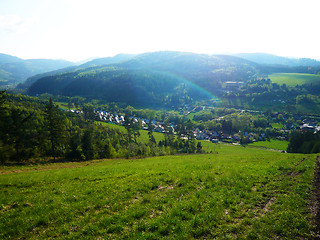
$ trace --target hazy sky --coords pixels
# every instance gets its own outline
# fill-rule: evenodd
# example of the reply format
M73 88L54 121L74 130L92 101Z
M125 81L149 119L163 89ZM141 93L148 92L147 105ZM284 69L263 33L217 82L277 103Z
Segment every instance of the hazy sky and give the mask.
M138 53L165 50L185 51L198 53L255 52L264 52L283 56L306 57L320 59L319 0L180 0L55 0L0 0L0 52L24 58L47 58L64 59L76 61L92 57L101 57L112 56L118 53Z

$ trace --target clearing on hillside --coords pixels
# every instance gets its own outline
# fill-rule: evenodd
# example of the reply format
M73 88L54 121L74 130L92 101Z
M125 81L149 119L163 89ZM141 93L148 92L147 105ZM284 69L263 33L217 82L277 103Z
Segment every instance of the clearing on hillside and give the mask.
M280 85L285 84L288 86L293 86L307 84L319 85L320 83L320 75L312 74L292 73L275 73L268 76L273 83L276 83Z

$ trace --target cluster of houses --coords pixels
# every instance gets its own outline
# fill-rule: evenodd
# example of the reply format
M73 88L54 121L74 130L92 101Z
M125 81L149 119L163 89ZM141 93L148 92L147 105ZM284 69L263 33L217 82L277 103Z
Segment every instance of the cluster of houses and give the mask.
M221 132L213 131L202 130L198 129L193 130L193 136L198 140L205 140L210 141L214 143L218 143L219 141L228 142L240 142L242 134L242 139L246 142L263 141L266 139L265 134L260 134L244 132L243 134L238 133L232 135ZM95 114L99 120L110 123L120 125L124 125L125 121L125 116L100 110L94 110ZM155 120L151 120L137 117L130 117L134 123L140 123L143 130L148 130L148 125L152 124L154 131L157 132L164 133L165 129L163 123ZM83 114L83 111L79 110L67 110L77 114ZM170 124L171 131L175 134L175 126L172 124Z
M301 121L301 123L297 129L303 131L311 131L315 133L316 133L320 132L320 125L319 127L315 121L312 121L305 119Z
M240 142L242 137L243 141L247 143L251 142L260 141L265 141L266 137L264 133L260 134L247 132L234 134L233 135L224 133L222 132L215 132L217 131L212 132L204 130L202 131L198 129L197 129L195 130L194 131L194 135L197 140L206 140L210 141L214 143L218 143L219 141L226 142Z
M193 136L198 140L207 140L216 143L220 141L231 142L240 142L241 138L240 133L232 135L220 132L215 131L211 132L211 131L202 130L198 129L193 130ZM124 125L125 120L124 116L104 111L99 110L95 110L95 114L96 113L100 121L104 121L115 124L120 125ZM148 125L150 124L150 120L154 130L156 132L164 133L165 129L162 122L158 122L154 119L152 120L136 117L129 117L136 123L141 123L142 130L148 130ZM244 132L242 135L246 142L263 141L265 140L265 134L260 134ZM172 124L170 124L171 131L175 134L175 126Z
M220 141L227 142L238 142L243 141L247 143L251 142L260 141L265 141L266 139L265 133L259 134L252 132L246 132L233 134L229 134L215 131L202 130L198 129L193 130L193 136L198 140L207 140L216 143ZM125 121L125 116L117 114L99 110L95 110L95 114L99 120L119 125L124 125ZM155 132L165 133L165 129L163 123L155 120L151 120L137 117L130 117L134 123L139 123L143 130L148 130L148 127L151 123ZM306 131L312 131L315 133L320 132L320 126L318 126L316 121L308 120L305 119L301 121L301 124L297 128L297 130ZM83 114L83 110L67 110L77 114ZM174 124L170 124L171 131L175 134L175 128ZM273 118L276 119L278 114L275 112ZM292 125L289 129L293 129L293 123ZM295 115L294 119L298 118Z
M124 125L125 121L125 119L123 115L120 115L111 113L104 111L99 110L95 110L95 112L97 115L100 121L104 121L115 124L120 125ZM148 125L150 124L150 120L153 127L154 131L164 133L164 127L162 122L158 122L155 120L154 119L152 120L136 117L130 117L130 119L132 119L134 123L141 123L141 126L143 130L148 130ZM172 131L174 132L174 128L173 126L169 126L172 127Z

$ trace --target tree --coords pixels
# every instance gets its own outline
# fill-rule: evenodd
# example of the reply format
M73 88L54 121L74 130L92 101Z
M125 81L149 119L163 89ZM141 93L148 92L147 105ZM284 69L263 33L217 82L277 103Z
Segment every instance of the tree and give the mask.
M154 127L152 122L151 119L148 123L148 129L149 141L151 145L156 144L156 141L153 135L153 133Z
M28 157L26 151L30 142L29 129L28 124L33 114L32 113L28 113L19 109L11 109L10 112L10 127L9 125L10 133L10 139L14 147L15 151L15 158L18 162L19 161L23 158L24 158Z
M127 132L127 144L129 144L132 140L132 126L133 122L132 121L128 116L129 115L125 115L124 118L124 127L126 128Z
M3 142L3 141L5 138L4 130L5 130L5 109L6 94L4 90L2 91L0 91L0 134L0 162L4 162L8 157L9 156L8 151L9 146L4 145Z
M79 131L74 131L71 133L71 137L70 135L68 143L68 148L67 152L66 157L71 160L83 160L83 157L81 149L81 140Z
M197 151L196 149L197 153L201 153L202 151L202 146L201 142L198 142L197 145Z
M57 151L62 144L64 139L65 129L63 118L61 113L57 105L54 104L51 98L50 97L48 104L46 105L45 114L46 125L48 133L48 137L50 142L50 149L49 153L54 159L55 160L58 153Z
M95 115L93 106L89 105L85 105L84 107L83 105L83 110L85 121L93 121L95 119Z
M83 155L84 155L86 160L88 160L93 159L94 155L93 141L92 134L92 130L90 129L86 129L84 132L84 133L81 140L82 148Z
M116 154L116 152L114 148L110 142L109 140L108 140L105 145L104 148L105 157L108 158L114 158Z

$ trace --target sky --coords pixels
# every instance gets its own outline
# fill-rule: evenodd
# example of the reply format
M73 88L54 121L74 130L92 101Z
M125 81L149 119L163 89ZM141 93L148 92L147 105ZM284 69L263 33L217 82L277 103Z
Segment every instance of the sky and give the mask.
M113 56L120 53L138 53L158 51L180 51L211 54L218 53L245 53L263 52L283 56L320 59L319 0L201 0L0 0L0 53L10 54L25 59L37 58L64 59L71 61L78 61L95 57L104 57Z

